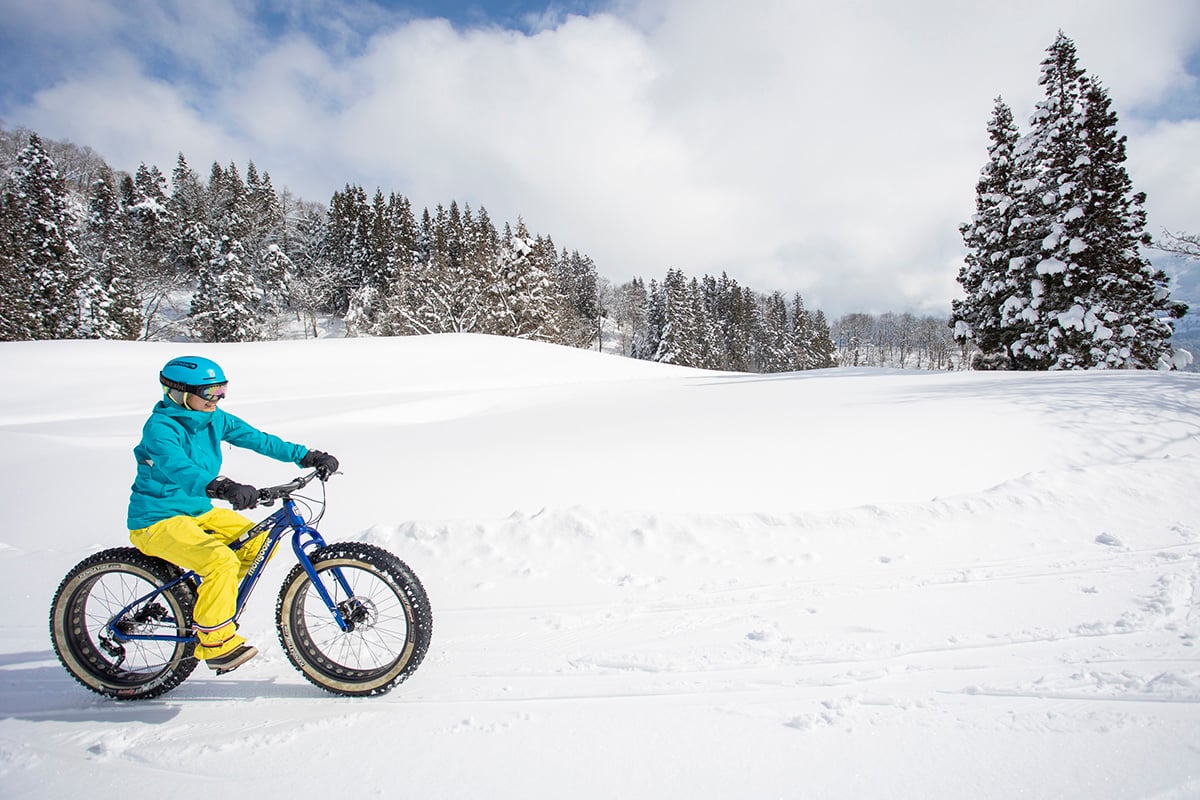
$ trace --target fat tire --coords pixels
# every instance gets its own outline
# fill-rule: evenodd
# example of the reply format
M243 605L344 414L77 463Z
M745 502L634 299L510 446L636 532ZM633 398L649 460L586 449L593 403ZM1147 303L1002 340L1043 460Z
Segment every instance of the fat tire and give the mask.
M140 700L160 696L181 684L195 668L194 642L124 642L125 655L119 660L100 645L99 635L113 614L140 596L179 577L181 569L129 546L95 553L77 564L60 583L51 602L50 631L53 648L65 669L83 686L101 695L121 700ZM167 613L167 618L142 624L156 627L156 632L177 636L189 636L196 593L192 584L183 580L151 600Z
M432 615L428 597L419 579L405 563L387 550L367 543L355 542L328 545L315 550L309 559L336 601L345 600L345 592L337 587L330 570L340 567L358 596L368 603L374 614L347 633L340 630L318 595L307 572L298 564L290 571L281 588L276 607L277 626L281 645L293 665L311 683L331 693L347 696L375 696L385 694L414 673L428 652L432 631Z

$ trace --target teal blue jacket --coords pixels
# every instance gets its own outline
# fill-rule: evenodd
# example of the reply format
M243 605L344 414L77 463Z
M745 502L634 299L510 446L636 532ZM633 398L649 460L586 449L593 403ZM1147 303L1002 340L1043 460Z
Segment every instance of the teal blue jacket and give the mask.
M130 530L142 529L162 520L179 515L196 516L211 510L213 506L205 491L208 484L219 475L222 463L221 442L227 442L281 461L299 463L309 449L260 431L237 417L218 408L211 413L190 410L164 397L153 409L143 428L142 439L134 450L137 467L128 510L127 525Z

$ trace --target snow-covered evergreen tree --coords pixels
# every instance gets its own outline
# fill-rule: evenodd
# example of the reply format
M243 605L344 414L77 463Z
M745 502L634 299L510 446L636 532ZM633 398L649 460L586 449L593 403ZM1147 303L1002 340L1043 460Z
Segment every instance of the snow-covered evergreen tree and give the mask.
M1009 339L1005 334L1013 330L1010 320L1004 320L1002 310L1014 291L1008 272L1013 255L1011 237L1018 209L1013 198L1015 149L1020 137L1011 110L1001 98L997 98L988 129L990 141L988 161L976 186L976 212L971 221L959 227L968 252L957 278L967 297L952 302L952 322L957 340L973 343L980 351L985 363L1007 364Z
M134 267L134 251L131 246L127 216L118 197L115 175L105 166L93 184L87 214L80 231L80 251L87 266L87 276L81 313L84 328L83 335L107 339L135 339L141 334L143 319L136 291Z
M40 138L35 133L21 151L0 199L0 228L6 236L3 245L6 320L2 332L7 340L73 338L82 335L80 306L85 285L85 265L70 234L76 222L65 186Z
M698 329L694 303L688 289L688 282L682 270L672 268L668 270L662 289L664 303L663 312L664 317L661 335L652 360L662 363L686 366L693 366L701 361L699 350Z
M758 324L757 302L748 287L742 287L733 279L723 272L717 283L717 302L716 311L719 326L724 338L724 369L742 372L753 372L756 368L753 353Z
M468 262L469 245L465 234L464 219L456 202L452 202L449 209L439 205L432 217L426 208L417 240L419 254L411 283L408 288L412 303L401 312L409 333L471 332L487 326L494 314L487 310L486 295L492 290L489 276L472 269Z
M485 295L488 315L494 322L495 328L491 331L500 335L558 343L561 337L559 295L551 272L546 269L546 246L530 234L523 220L519 219L515 233L507 226L500 240L497 269Z
M352 210L354 217L351 253L350 297L346 317L347 332L352 335L382 333L385 304L398 275L396 255L397 239L392 211L381 190L377 190L369 207L357 202ZM366 200L364 192L360 199Z
M789 317L791 329L791 341L790 368L794 370L804 370L814 368L816 360L815 345L816 334L813 319L805 307L803 299L799 293L795 293L792 300Z
M957 338L976 342L985 357L1016 369L1168 368L1172 365L1170 317L1180 316L1187 307L1170 301L1166 275L1152 268L1139 249L1150 241L1145 232L1144 194L1134 194L1125 167L1125 138L1117 133L1117 120L1106 91L1079 66L1074 43L1060 32L1042 64L1040 83L1045 93L1031 120L1031 131L1014 145L1006 195L996 195L1010 135L999 108L993 120L993 157L980 183L975 220L962 228L970 253L960 278L968 297L954 306Z
M838 366L837 351L831 335L831 329L822 310L817 310L813 316L812 359L808 368L817 369L831 368Z
M294 276L294 266L284 246L286 238L285 222L279 195L275 191L269 174L264 172L260 175L252 160L247 165L243 211L246 232L243 244L247 253L253 255L250 270L260 294L260 306L265 317L274 318L287 308L290 284Z
M181 224L176 214L177 205L167 191L166 180L157 168L141 164L132 179L127 176L120 184L121 212L120 222L129 248L130 273L135 300L142 323L141 337L148 337L162 326L163 306L169 306L172 295L183 288L196 272L181 252Z
M593 347L599 334L602 311L600 301L600 282L594 261L590 257L576 250L569 253L564 247L558 260L555 277L559 294L563 299L562 317L565 343L580 347Z
M765 298L761 308L762 325L758 328L760 333L756 349L758 354L757 360L760 371L770 373L787 371L793 367L793 351L794 345L790 328L788 323L786 302L782 293L777 291Z
M722 369L725 362L724 341L718 318L715 312L715 304L717 299L716 280L706 274L701 281L693 277L689 284L689 299L696 328L698 362L694 366L706 369Z
M14 233L14 219L9 215L2 198L0 201L0 313L0 341L14 341L29 338L28 323L29 313L27 291L28 280L23 265L23 249Z
M207 252L202 257L197 249L198 239L206 238L209 217L207 191L199 176L188 164L183 153L179 153L171 179L171 190L167 203L168 214L165 221L169 223L171 235L170 259L173 270L184 279L196 280L207 262Z
M330 202L326 226L325 256L332 272L337 276L334 282L331 309L335 313L344 314L348 311L352 294L366 283L371 272L370 229L371 209L364 189L360 186L348 184L343 191L334 193Z
M261 293L259 305L264 316L276 316L284 313L287 309L289 301L292 295L291 288L295 275L295 268L285 249L277 243L272 242L264 247L259 253L253 277Z
M253 277L245 261L245 254L240 240L227 236L206 239L209 250L207 269L203 273L192 302L191 315L193 330L202 341L215 342L239 342L256 341L263 338L264 327L260 304Z

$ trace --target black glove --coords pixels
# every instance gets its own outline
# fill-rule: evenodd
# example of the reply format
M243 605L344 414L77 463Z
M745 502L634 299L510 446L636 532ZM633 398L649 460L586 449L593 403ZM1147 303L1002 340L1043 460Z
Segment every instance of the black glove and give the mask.
M339 463L337 458L327 453L317 450L309 450L300 462L300 466L306 468L315 468L318 472L318 476L321 480L325 480L331 475L337 471L339 467Z
M258 490L252 486L235 482L220 475L206 486L206 494L211 498L228 501L234 510L242 510L256 507L258 503Z

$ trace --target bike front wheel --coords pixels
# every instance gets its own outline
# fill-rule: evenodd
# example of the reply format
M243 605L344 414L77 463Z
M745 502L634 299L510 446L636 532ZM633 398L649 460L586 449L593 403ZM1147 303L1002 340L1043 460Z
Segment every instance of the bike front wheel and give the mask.
M348 625L346 630L339 626L306 570L300 564L292 569L281 588L276 609L278 633L284 650L292 664L312 683L332 693L349 696L382 695L409 677L418 668L428 649L432 630L432 617L428 598L418 578L404 562L386 550L366 543L340 543L319 548L309 558L320 582Z
M101 551L78 563L63 580L52 599L50 619L51 640L56 654L67 671L84 686L102 695L119 699L148 699L162 694L177 686L195 669L194 642L168 640L188 638L195 597L193 586L184 580L155 595L154 591L179 576L179 568L127 546ZM112 627L128 635L165 637L161 638L117 640L113 634Z

